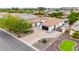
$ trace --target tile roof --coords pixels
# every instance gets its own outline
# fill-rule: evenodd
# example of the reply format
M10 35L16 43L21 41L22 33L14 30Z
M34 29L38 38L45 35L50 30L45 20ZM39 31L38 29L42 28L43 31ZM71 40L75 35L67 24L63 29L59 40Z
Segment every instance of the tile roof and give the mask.
M42 20L39 18L34 19L30 20L34 23L36 22L40 22Z
M43 25L46 26L50 26L55 25L65 20L55 18L49 17L45 18L47 19L44 23L43 21Z

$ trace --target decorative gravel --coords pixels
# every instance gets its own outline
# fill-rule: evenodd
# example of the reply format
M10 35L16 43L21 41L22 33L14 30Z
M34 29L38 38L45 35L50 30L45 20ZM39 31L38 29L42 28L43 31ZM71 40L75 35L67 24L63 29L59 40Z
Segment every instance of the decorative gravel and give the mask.
M33 44L33 46L42 51L46 49L47 47L48 49L48 46L52 44L52 43L56 41L55 39L51 38L44 38L46 41L46 43L43 43L42 41L43 39L40 40Z

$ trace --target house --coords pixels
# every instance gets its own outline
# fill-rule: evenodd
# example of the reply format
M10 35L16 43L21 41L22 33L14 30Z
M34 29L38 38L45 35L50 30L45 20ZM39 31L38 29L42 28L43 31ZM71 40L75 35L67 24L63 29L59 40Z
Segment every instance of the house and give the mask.
M77 21L71 26L69 34L71 35L76 32L79 32L79 20Z
M50 32L54 30L56 30L56 28L60 28L60 27L64 26L65 22L65 20L63 19L54 18L50 17L44 17L42 18L41 19L41 23L40 28L44 30L48 30L46 31Z

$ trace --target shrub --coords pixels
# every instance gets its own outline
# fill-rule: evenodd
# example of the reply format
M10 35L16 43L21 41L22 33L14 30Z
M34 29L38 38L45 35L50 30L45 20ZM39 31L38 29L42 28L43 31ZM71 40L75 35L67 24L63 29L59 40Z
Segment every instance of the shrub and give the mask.
M42 39L42 43L46 43L48 41L46 39Z
M72 37L78 39L79 39L79 32L76 32L72 34Z

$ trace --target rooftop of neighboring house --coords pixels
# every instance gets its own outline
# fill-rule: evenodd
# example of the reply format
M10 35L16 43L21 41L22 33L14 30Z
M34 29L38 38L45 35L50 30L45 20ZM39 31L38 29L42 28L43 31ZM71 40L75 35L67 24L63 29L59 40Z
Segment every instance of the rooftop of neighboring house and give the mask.
M72 30L79 31L79 20L75 22L71 27Z
M0 18L1 18L6 14L8 13L6 12L0 12Z
M42 21L45 20L43 23L44 26L52 26L60 23L64 21L65 20L61 19L50 17L46 17L42 18Z
M26 13L10 13L13 15L18 16L22 18L29 19L35 19L40 17L37 16L32 14Z
M63 11L63 14L68 15L70 14L70 11Z

